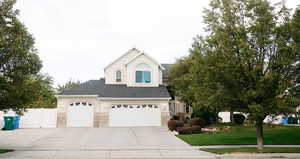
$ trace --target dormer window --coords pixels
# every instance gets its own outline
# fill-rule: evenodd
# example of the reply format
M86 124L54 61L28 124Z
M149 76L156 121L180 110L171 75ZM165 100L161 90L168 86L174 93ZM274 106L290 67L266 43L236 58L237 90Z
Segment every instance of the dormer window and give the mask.
M151 72L149 71L136 71L135 76L136 74L136 83L151 83Z
M121 82L121 71L119 70L117 71L116 72L116 82Z

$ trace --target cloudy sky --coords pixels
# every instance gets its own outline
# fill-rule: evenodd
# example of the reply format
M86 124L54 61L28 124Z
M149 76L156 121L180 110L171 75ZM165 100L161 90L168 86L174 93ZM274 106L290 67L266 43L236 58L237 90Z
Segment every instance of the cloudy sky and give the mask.
M140 49L162 63L174 63L176 59L188 54L188 50L192 42L192 38L198 34L203 34L203 28L202 15L203 7L208 7L209 0L125 0L21 0L17 1L16 8L20 10L20 19L27 27L30 33L32 33L36 40L35 46L38 50L44 66L42 72L47 73L54 78L54 85L66 83L70 79L85 81L92 79L98 79L104 76L103 68L112 61L133 47ZM286 0L289 7L295 7L299 0Z

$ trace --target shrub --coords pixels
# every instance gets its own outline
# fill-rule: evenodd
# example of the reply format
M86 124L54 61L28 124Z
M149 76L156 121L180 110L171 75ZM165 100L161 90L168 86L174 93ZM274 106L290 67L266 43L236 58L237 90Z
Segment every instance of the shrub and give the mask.
M216 124L218 120L218 113L216 112L212 112L211 110L204 108L196 108L193 110L192 117L192 118L199 117L203 119L204 125L204 126L208 126L214 124Z
M243 124L245 120L245 116L242 114L235 114L233 115L234 123L241 125Z
M194 118L190 120L190 125L193 126L199 126L204 127L205 124L204 119L197 117Z
M192 120L188 117L186 117L184 121L185 124L190 124L190 120Z
M175 130L177 130L178 134L192 134L193 130L192 132L192 127L179 127Z
M175 115L170 119L173 120L179 120L179 116Z
M192 133L194 134L201 133L201 128L203 127L196 125L195 125L191 127L192 129Z
M192 134L201 133L201 126L190 126L192 127L188 126L184 126L186 127L179 127L176 129L179 134Z
M176 120L171 120L169 121L168 122L168 127L170 131L178 130L176 129L179 127L183 127L184 123L182 121Z

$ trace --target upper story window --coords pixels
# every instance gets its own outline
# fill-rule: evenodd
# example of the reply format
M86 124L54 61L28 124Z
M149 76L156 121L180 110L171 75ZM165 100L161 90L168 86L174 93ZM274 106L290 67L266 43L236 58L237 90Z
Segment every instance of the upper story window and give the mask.
M121 77L122 75L120 70L119 70L117 71L116 72L116 82L121 82Z
M136 83L151 83L151 72L149 71L137 71L135 72L136 78Z

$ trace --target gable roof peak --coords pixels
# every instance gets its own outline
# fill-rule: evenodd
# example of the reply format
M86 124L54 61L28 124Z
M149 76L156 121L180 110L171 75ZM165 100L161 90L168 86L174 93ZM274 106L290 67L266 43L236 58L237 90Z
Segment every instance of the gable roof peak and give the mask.
M134 51L141 52L143 51L140 51L140 50L135 47L137 46L135 46L128 51L129 52Z
M144 52L141 52L134 57L125 64L125 66L126 66L133 61L142 55L146 56L148 58L159 66L159 68L162 68L160 69L165 70L165 68L158 62L150 56L143 51Z
M105 71L106 69L117 61L121 59L125 56L131 52L136 51L134 52L138 52L139 55L142 51L139 50L135 47L132 48L126 52L124 54L113 61L105 67L104 68Z

